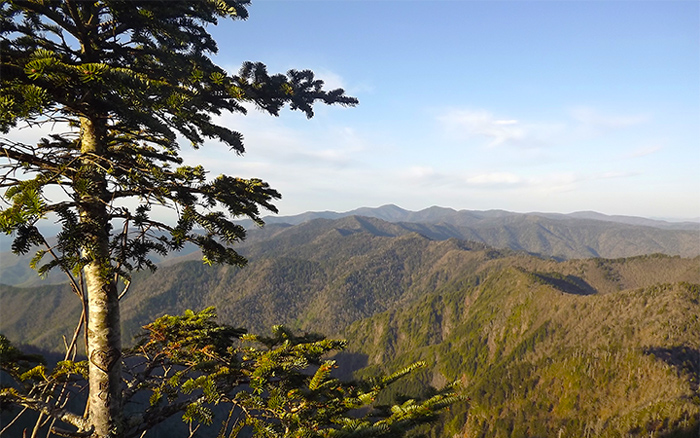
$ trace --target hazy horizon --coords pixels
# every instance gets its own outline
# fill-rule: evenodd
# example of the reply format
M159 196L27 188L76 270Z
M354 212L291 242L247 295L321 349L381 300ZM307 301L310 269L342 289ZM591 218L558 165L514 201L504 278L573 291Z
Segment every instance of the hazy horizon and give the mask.
M345 213L356 210L366 208L372 209L390 206L394 206L407 211L416 212L436 207L439 208L451 209L457 211L502 211L520 214L556 214L569 215L579 213L590 213L599 214L605 216L624 216L635 217L653 220L676 222L700 222L700 216L696 217L655 217L647 216L625 215L610 214L593 210L580 210L564 212L560 211L519 211L507 210L499 208L483 209L457 208L439 205L432 205L417 209L408 209L394 203L373 206L365 205L340 211L336 210L323 209L319 210L308 210L303 212L290 214L268 214L262 215L273 217L277 216L281 217L290 216L294 216L307 213L327 212L340 213Z

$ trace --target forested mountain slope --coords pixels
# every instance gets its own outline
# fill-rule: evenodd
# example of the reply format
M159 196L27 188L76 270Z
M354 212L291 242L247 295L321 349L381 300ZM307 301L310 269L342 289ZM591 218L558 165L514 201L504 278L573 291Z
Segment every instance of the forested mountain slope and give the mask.
M508 250L495 250L482 244L456 240L433 240L400 226L375 219L350 217L335 221L311 222L281 231L275 238L249 244L241 252L251 260L245 268L226 266L212 267L193 261L164 266L154 273L144 272L137 274L128 293L121 303L126 340L135 334L140 326L165 313L179 313L189 308L197 309L214 304L224 320L259 331L280 323L299 329L337 334L354 321L403 305L447 284L454 288L465 282L475 282L491 271L516 266L532 271L555 272L561 275L579 277L584 289L602 293L672 281L700 282L699 260L667 256L641 257L625 260L590 259L558 262ZM3 295L3 327L11 320L22 320L46 307L53 308L55 299L48 286L30 291L36 303L27 309L19 292L5 287ZM73 324L63 318L53 322L48 309L49 318L42 319L54 332L57 326ZM44 330L39 329L44 348L52 345ZM39 339L18 333L24 341L36 344ZM69 295L68 286L55 286Z
M568 215L539 213L523 214L501 211L463 211L434 207L417 212L411 212L392 205L373 209L365 208L346 213L310 213L289 217L268 217L269 224L263 228L251 227L248 232L248 238L240 247L260 252L259 244L264 241L272 241L268 246L276 247L280 241L286 244L308 243L308 236L315 236L333 230L343 233L363 231L380 236L398 236L411 233L418 233L434 240L460 239L483 243L495 248L523 251L542 256L564 259L597 257L616 258L658 253L688 257L700 256L700 223L672 223L641 218L606 216L594 213L576 213ZM2 243L0 284L31 286L44 283L28 267L32 254L19 258L8 252L9 246L7 238L3 236ZM169 263L198 258L198 254L192 254L193 248L188 247L180 253L173 254L164 262ZM64 282L60 274L50 274L48 283Z
M370 375L380 369L392 369L421 359L435 365L419 379L423 383L443 384L455 380L460 381L472 400L469 408L454 409L431 436L502 437L604 437L697 436L700 396L698 385L700 374L700 286L689 283L666 283L603 294L576 293L578 281L570 277L559 284L560 276L533 272L517 267L509 267L486 275L479 284L460 288L442 288L407 307L395 309L356 323L345 332L353 351L364 353L368 366L361 373Z
M607 215L591 211L583 211L564 214L539 212L519 213L502 210L457 210L449 208L434 206L418 211L411 211L391 204L378 207L364 207L342 213L329 211L306 212L301 214L290 216L266 216L264 219L267 224L284 224L297 225L315 219L337 219L349 216L361 216L375 218L390 222L408 222L437 224L441 223L462 226L468 226L504 218L515 218L529 216L535 216L566 221L573 225L577 219L583 219L631 225L649 226L654 228L686 230L700 230L700 222L696 221L674 222L633 216ZM253 222L243 221L240 223L251 226Z
M284 232L290 235L300 236L308 230L334 228L350 231L359 229L380 235L398 235L415 232L435 240L443 240L454 238L483 243L495 248L523 251L542 256L563 259L598 257L613 258L659 253L689 257L700 255L700 226L691 225L686 229L670 229L589 219L552 218L535 215L506 214L502 216L480 218L472 220L458 220L434 222L399 222L361 216L350 216L340 219L317 219L292 227L279 224L264 228L251 230L250 237L251 243L278 236Z
M682 433L700 414L697 382L700 369L700 259L656 254L628 258L555 260L508 249L497 250L482 243L455 239L430 239L430 233L444 232L450 227L395 223L364 217L349 217L336 220L321 219L296 226L272 226L264 237L254 234L241 251L251 260L245 268L207 266L196 260L164 265L154 273L138 273L121 305L125 340L131 339L140 326L161 315L216 305L221 321L261 332L276 324L350 338L352 365L369 373L381 366L391 370L415 360L426 360L432 367L409 386L440 385L454 379L461 381L473 401L467 415L467 405L453 409L447 420L429 433L435 436L503 437L660 436L664 433ZM70 336L81 309L78 300L65 284L34 288L0 287L0 331L16 342L54 350L62 349L62 336Z
M296 217L278 218L270 217L271 224L262 229L252 229L248 237L251 242L278 236L284 230L291 228L285 221L295 223L303 218L307 220L292 228L296 234L302 229L332 227L345 221L363 221L363 224L347 225L350 229L363 228L372 233L374 229L389 235L416 232L436 240L455 238L484 243L492 247L525 251L545 257L564 259L597 257L614 258L659 253L689 257L700 255L700 223L671 223L640 218L614 217L591 214L556 215L552 214L521 214L502 211L479 212L475 211L458 211L436 207L416 212L409 212L394 206L386 206L376 209L361 209L356 212L369 216L348 216L338 219L309 219L315 217L310 213Z

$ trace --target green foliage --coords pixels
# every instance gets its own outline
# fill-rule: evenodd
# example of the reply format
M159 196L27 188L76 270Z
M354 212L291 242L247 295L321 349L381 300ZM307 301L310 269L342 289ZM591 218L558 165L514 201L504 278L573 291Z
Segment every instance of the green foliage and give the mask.
M559 264L560 274L556 275L541 261L528 266L546 273L547 281L521 266L517 269L507 268L490 273L478 287L436 295L430 294L402 309L354 324L345 335L353 341L349 348L366 354L372 367L363 372L371 373L420 358L430 358L437 363L423 381L459 379L464 383L472 400L468 414L456 407L433 432L436 437L459 435L486 437L556 436L561 429L563 436L639 437L644 436L691 436L698 433L695 419L700 411L697 401L697 364L700 357L696 341L700 334L700 323L696 283L651 284L646 287L604 294L582 295L563 292L556 280L566 280L570 272L563 267L574 263ZM649 267L652 259L636 259L616 261L615 269L622 282L649 281L654 268L663 279L665 267ZM417 319L423 322L422 328L385 337L391 327L400 327ZM606 269L587 271L584 278L592 283L607 284ZM444 338L437 344L416 343L423 333L442 332ZM426 318L425 309L431 309L442 318ZM686 268L675 271L683 277Z
M230 416L223 424L218 436L295 437L401 437L418 425L434 421L443 409L462 399L452 386L431 393L429 397L407 399L391 406L375 406L374 401L390 385L425 367L424 363L414 364L388 376L379 376L366 380L342 381L332 376L337 363L325 357L345 348L347 342L327 339L315 334L296 335L281 326L274 326L270 336L244 334L243 330L216 323L214 308L208 308L200 312L187 311L181 316L164 316L145 326L137 345L123 352L127 385L123 395L127 406L132 412L143 392L150 398L146 410L133 414L124 437L136 436L180 411L185 423L210 425L214 420L214 410L226 406ZM45 384L67 382L76 388L87 379L87 362L61 361L50 373L44 365L33 365L34 356L23 355L4 338L0 336L0 362L4 371L8 371L17 382L40 381ZM7 388L1 393L4 401L22 402L31 399L31 385L25 385L23 389Z
M211 178L203 167L184 165L177 138L183 138L196 149L211 141L225 144L235 155L245 152L241 133L214 121L221 113L247 113L247 104L277 117L285 105L312 118L315 102L353 106L358 102L340 89L327 91L310 70L291 70L284 74L268 74L265 64L245 62L237 74L228 72L210 60L218 47L206 28L222 19L246 19L249 0L221 0L150 2L129 2L109 0L60 2L11 0L0 2L0 133L8 134L12 128L49 124L54 132L30 145L0 137L0 199L7 207L0 209L0 232L14 235L13 251L20 254L36 251L30 263L42 276L57 267L66 273L83 309L80 324L84 324L91 379L86 417L55 413L61 408L58 398L24 405L75 425L79 432L101 437L122 435L119 366L114 366L121 354L119 300L129 287L133 270L156 267L149 256L179 250L189 243L200 248L203 262L242 265L247 261L231 246L245 238L245 229L232 221L241 215L262 226L261 209L277 212L273 202L281 195L259 178L244 179L225 175ZM178 363L188 358L199 369L213 365L207 355L222 355L219 344L198 345L197 338L220 342L237 333L208 333L204 327L205 333L194 333L166 359ZM62 228L55 243L49 243L36 225L54 214ZM194 402L187 409L188 418L209 422L208 409ZM152 206L173 210L171 223L151 217ZM202 389L209 398L214 393L205 381L194 380L186 390ZM35 368L24 379L47 378L43 368ZM66 349L73 355L77 342L77 331ZM174 388L159 388L169 398ZM176 337L185 333L167 332ZM163 400L158 394L151 401Z
M64 237L53 249L58 260L45 265L45 271L58 265L69 272L81 269L80 251L88 246L88 237L94 231L83 216L79 225L65 217L72 212L86 209L86 194L109 201L97 227L120 221L124 225L111 238L111 257L119 274L127 277L130 270L153 266L147 255L180 249L187 241L202 247L204 262L242 264L246 261L229 246L245 237L243 228L232 223L231 218L243 215L260 224L260 208L277 211L271 202L281 196L260 179L244 179L223 175L210 179L204 168L183 165L176 138L179 134L197 148L209 140L221 141L237 153L244 153L241 133L214 123L212 117L226 111L246 114L245 102L276 116L285 105L313 117L313 103L355 105L357 100L344 94L342 89L326 91L310 70L291 70L286 74L269 74L264 64L246 62L237 74L231 74L212 62L208 55L216 52L218 47L205 28L223 18L246 19L248 1L212 0L200 2L139 3L106 1L69 3L7 1L0 6L1 44L0 132L6 133L17 124L67 123L66 133L54 133L33 146L2 139L0 145L6 171L0 179L6 190L2 197L11 205L0 212L0 231L17 234L18 243L12 248L21 254L43 241L32 240L30 245L20 243L37 222L51 212L60 214ZM164 206L178 213L175 227L151 219L148 213L152 205ZM60 186L66 195L66 200L49 200L44 193L51 186ZM95 139L86 138L88 124L95 129ZM30 177L16 179L15 174L20 170ZM135 209L128 199L138 199L140 205ZM83 126L79 134L70 130Z
M19 381L23 381L28 379L34 374L31 370L41 369L45 366L45 362L41 356L25 354L15 347L4 335L0 334L0 369L8 374L13 378Z

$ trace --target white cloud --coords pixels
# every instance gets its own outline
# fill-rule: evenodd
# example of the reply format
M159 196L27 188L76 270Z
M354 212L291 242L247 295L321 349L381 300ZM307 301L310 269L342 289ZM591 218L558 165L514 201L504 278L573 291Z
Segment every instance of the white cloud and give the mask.
M350 96L358 97L359 94L372 93L375 91L375 87L370 84L365 82L349 81L344 77L337 73L329 69L321 67L322 68L311 68L315 75L315 78L324 81L324 90L331 90L341 88ZM316 109L322 108L322 106L317 106Z
M26 125L13 128L5 135L0 134L3 138L7 138L14 142L34 145L38 143L41 138L46 138L50 134L76 134L77 132L76 128L72 128L66 123L55 122L51 123L43 123L30 126Z
M533 188L537 189L541 192L559 192L572 190L583 178L573 172L557 172L528 178L528 185Z
M427 166L412 166L403 173L407 178L416 179L428 179L437 176L437 173L433 167Z
M635 176L640 174L639 172L625 171L610 171L606 172L597 173L592 175L587 179L591 180L604 179L610 179L625 178Z
M221 116L215 121L243 133L246 152L243 157L232 157L221 161L222 146L215 144L206 145L202 150L189 153L194 157L203 153L211 159L211 164L220 167L228 160L242 163L254 161L264 162L281 170L292 165L297 169L315 168L337 168L358 165L358 161L369 147L366 140L352 128L346 126L330 125L315 119L311 121L288 114L278 118L262 114L258 111L252 111L246 116L231 114Z
M441 174L430 168L412 168L416 172L421 171L435 179L439 178L445 181L449 181L452 186L478 190L497 190L507 192L515 191L548 193L572 190L587 182L600 180L626 178L636 176L639 172L623 171L611 171L592 173L557 171L546 173L527 174L515 171L492 171L472 173L463 176L456 173L448 174Z
M442 172L430 166L413 166L397 172L397 179L422 190L431 190L448 186L451 192L477 192L481 191L511 193L536 191L545 192L569 190L577 183L586 180L587 176L579 176L572 172L561 172L541 173L530 175L515 171L503 170L498 170L478 172L462 172L458 171Z
M449 109L437 116L437 120L446 134L458 140L486 139L485 147L490 148L505 146L514 146L529 154L535 153L539 155L543 148L561 144L567 137L569 128L566 123L558 121L528 121L506 117L499 117L488 111L484 110Z
M340 88L347 89L347 85L341 75L326 69L321 69L319 70L314 70L316 80L317 79L321 79L324 83L324 89L330 90Z
M650 120L650 116L645 114L619 115L603 114L593 108L580 106L568 110L568 116L560 120L523 121L522 119L499 117L486 110L460 109L455 108L444 110L437 116L437 120L447 134L460 140L478 138L485 138L487 147L507 145L530 149L560 145L567 145L580 140L599 136L611 130L618 130L641 124Z
M507 119L497 119L490 113L486 111L458 110L450 110L437 117L439 122L440 121L449 132L456 133L459 137L463 136L472 137L472 136L485 137L490 140L487 146L492 147L498 146L508 142L517 141L524 139L526 135L525 129L521 126L517 120Z

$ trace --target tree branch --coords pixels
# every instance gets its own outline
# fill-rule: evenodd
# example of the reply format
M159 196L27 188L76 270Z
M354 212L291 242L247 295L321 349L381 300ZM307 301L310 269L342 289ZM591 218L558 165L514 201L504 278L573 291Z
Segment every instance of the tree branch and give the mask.
M0 156L23 163L27 163L43 170L49 170L57 172L61 172L61 166L57 166L51 162L43 160L34 154L23 153L11 148L4 147L0 146Z
M28 407L24 407L10 422L6 424L4 428L0 430L0 436L10 428L20 417L23 413L27 411Z
M80 41L80 35L75 26L73 26L50 8L36 2L26 1L21 4L21 7L31 11L39 15L44 15L53 21ZM29 36L33 36L33 34L26 34Z
M92 433L92 429L82 432L74 432L66 431L62 429L53 427L50 428L50 429L52 433L60 436L69 437L79 438L84 437L89 437Z
M146 413L129 418L127 421L131 429L125 433L125 437L131 437L150 429L156 425L166 420L175 414L186 409L189 405L198 401L204 400L204 396L197 396L175 403L164 406L160 408L146 411Z
M4 403L10 402L38 412L65 423L75 426L79 433L91 431L92 427L89 422L88 419L73 413L65 409L60 408L35 398L22 396L4 391L0 395L0 400Z

